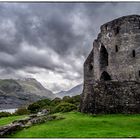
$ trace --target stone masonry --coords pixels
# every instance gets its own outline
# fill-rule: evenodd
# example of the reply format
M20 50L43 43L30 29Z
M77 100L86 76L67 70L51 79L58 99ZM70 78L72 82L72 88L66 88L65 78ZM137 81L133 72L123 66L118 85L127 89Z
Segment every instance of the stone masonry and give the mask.
M81 100L80 111L90 113L96 114L101 113L140 113L140 15L131 15L130 16L126 16L116 19L101 26L101 31L98 35L97 39L93 43L93 48L91 52L86 60L84 64L84 87Z

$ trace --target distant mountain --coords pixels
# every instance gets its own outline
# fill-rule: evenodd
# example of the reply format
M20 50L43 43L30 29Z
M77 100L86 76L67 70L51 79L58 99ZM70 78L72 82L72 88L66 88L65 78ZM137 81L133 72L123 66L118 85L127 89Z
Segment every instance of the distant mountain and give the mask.
M78 85L67 91L63 91L56 93L56 96L60 98L63 98L64 96L68 96L72 97L70 96L80 95L82 92L83 88L83 84L79 84L81 85Z
M30 79L32 78L28 79L23 79L19 80L11 79L3 79L5 80L0 79L0 109L5 109L16 108L27 105L38 100L45 98L55 98L55 95L50 91L44 88L39 82L34 79Z
M32 78L26 78L24 79L20 79L16 80L22 87L26 93L30 93L40 96L44 96L51 99L55 98L55 94L53 94L53 92L45 88L40 84L42 83L39 83L36 79Z

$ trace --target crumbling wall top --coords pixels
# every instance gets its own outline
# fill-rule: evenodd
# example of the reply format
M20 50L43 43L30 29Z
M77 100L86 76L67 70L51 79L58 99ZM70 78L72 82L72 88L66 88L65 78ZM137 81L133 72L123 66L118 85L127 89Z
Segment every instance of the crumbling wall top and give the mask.
M106 30L108 29L106 28L114 28L116 26L120 26L120 25L125 23L128 22L140 22L140 16L138 15L127 15L129 16L124 16L113 20L104 24L100 27L101 31Z

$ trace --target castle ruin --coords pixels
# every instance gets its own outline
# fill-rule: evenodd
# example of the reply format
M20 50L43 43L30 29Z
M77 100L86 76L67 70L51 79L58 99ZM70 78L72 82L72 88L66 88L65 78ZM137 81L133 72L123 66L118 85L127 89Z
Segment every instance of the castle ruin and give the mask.
M83 92L81 98L82 98L80 108L81 112L97 114L104 113L140 113L140 15L131 15L130 16L126 16L116 19L101 26L101 31L98 35L97 39L93 43L93 48L89 55L84 64L84 85Z

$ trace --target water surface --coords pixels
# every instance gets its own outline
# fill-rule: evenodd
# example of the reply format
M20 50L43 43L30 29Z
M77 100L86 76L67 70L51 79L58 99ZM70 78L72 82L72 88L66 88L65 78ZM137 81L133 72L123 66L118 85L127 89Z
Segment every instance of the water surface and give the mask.
M13 113L18 109L16 108L14 109L1 109L0 112L6 112Z

